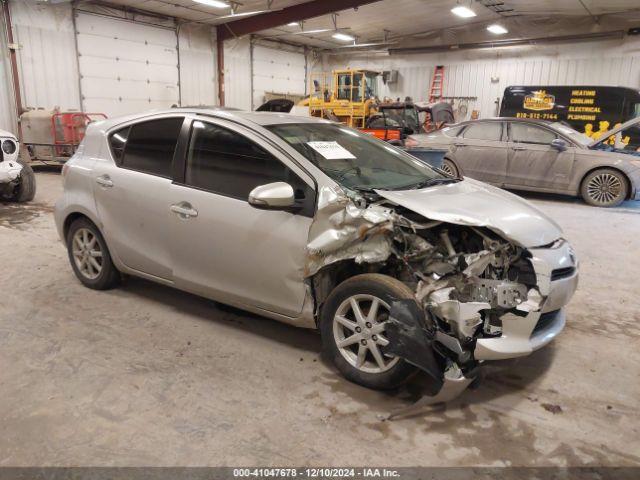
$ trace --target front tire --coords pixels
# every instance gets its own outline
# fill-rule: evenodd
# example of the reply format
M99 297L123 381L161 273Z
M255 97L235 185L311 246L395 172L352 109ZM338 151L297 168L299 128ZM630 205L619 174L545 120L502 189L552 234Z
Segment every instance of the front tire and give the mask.
M381 348L388 344L385 334L384 322L387 320L392 303L397 300L414 299L414 294L406 285L391 277L380 274L363 274L352 277L334 288L322 308L320 326L323 348L338 370L350 381L369 388L384 390L398 387L416 372L416 368L399 358L385 355Z
M112 288L120 282L120 274L113 263L105 241L97 227L86 218L79 218L72 223L68 231L66 241L69 258L73 271L82 284L91 289L104 290Z
M584 178L581 187L581 196L587 204L600 207L614 207L619 205L627 198L628 192L628 185L627 180L623 174L616 170L604 168L593 171Z
M36 191L36 186L35 173L30 165L21 160L16 161L22 165L22 169L20 173L20 180L11 200L17 202L26 202L31 201L34 199Z

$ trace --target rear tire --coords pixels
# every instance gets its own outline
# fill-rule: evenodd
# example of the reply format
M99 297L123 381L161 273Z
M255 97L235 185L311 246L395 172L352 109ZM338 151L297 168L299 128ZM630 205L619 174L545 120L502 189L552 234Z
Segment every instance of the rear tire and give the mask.
M628 192L628 183L626 177L620 172L613 169L604 168L593 171L584 178L581 187L581 195L585 202L589 205L608 208L618 206L627 198Z
M106 290L114 287L120 282L120 273L113 263L105 241L97 227L89 220L83 217L73 221L68 231L66 241L69 259L74 273L84 286L97 290Z
M448 174L449 175L455 178L459 178L459 171L457 167L453 161L447 158L445 158L442 165L441 170Z
M361 274L348 279L334 288L322 308L320 326L323 348L338 370L350 381L369 388L383 390L395 388L407 381L418 370L400 358L384 355L380 348L389 342L385 337L384 323L387 318L392 303L397 300L414 299L414 294L406 285L391 277L380 274ZM354 302L357 306L357 310L353 308Z
M20 181L11 200L17 202L26 202L31 201L34 199L36 191L36 186L35 173L30 165L21 160L17 160L23 167L20 173Z

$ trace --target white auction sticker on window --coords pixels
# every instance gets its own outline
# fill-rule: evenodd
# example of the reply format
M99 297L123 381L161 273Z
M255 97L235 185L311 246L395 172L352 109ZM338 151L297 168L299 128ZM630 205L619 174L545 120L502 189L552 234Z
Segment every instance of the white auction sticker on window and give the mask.
M356 158L354 155L335 141L312 141L306 143L310 146L327 160L352 159Z

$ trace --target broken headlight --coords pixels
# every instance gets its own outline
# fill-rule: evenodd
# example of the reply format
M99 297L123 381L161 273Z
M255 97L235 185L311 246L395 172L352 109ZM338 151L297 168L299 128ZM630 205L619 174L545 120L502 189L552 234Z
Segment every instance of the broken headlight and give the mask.
M7 139L2 142L2 148L3 152L9 155L14 154L17 148L16 144L13 140Z

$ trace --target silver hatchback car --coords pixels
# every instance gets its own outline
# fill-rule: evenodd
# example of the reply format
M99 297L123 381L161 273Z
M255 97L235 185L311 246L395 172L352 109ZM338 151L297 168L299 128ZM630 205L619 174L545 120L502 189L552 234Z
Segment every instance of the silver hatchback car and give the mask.
M398 386L419 368L428 373L440 389L435 398L442 400L464 389L476 376L482 361L523 356L549 343L565 326L564 308L576 289L578 277L576 256L554 222L522 198L476 181L451 177L427 166L404 152L361 132L327 121L274 113L215 110L177 109L92 123L76 155L64 167L64 194L55 207L56 223L76 276L87 288L106 289L116 285L122 274L136 275L301 327L318 328L328 355L347 379L368 387L383 389Z

